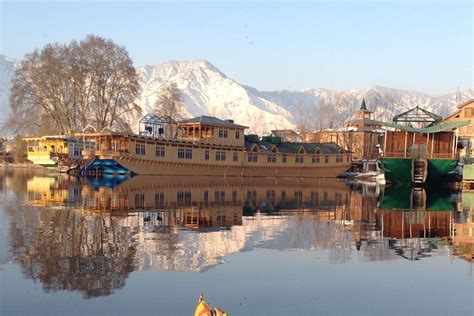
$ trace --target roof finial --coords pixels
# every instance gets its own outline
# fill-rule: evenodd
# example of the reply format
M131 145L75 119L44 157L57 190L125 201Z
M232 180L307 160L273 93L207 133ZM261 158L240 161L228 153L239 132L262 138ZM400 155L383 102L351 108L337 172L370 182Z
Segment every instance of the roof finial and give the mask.
M365 100L363 97L362 103L360 109L361 110L367 110L366 103L365 104Z

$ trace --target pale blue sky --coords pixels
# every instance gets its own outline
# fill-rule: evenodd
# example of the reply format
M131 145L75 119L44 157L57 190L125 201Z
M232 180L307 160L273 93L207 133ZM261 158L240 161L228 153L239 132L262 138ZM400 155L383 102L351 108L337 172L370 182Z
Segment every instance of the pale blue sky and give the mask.
M473 88L473 1L417 2L308 2L304 3L260 2L186 2L110 2L90 2L50 2L32 3L2 2L0 53L19 59L26 53L49 42L68 42L73 39L80 39L90 32L111 39L127 48L136 65L157 64L170 60L187 60L202 58L208 60L231 78L261 90L319 88L342 89L365 89L375 84L397 88L418 90L434 95L455 92L458 86L462 89Z

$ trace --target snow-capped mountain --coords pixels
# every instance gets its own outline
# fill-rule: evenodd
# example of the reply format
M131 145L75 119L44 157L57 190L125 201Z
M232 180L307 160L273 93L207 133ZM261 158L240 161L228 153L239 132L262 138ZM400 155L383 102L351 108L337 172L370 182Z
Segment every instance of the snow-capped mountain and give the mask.
M161 85L175 82L182 93L186 114L190 116L210 115L225 119L233 119L237 123L249 126L249 133L265 134L273 129L296 128L302 117L309 118L309 129L317 129L331 126L339 126L353 114L364 97L369 109L374 111L374 118L387 121L391 120L393 116L417 105L443 116L455 110L456 104L474 98L474 89L469 89L461 92L435 97L416 91L395 89L377 86L364 90L354 90L342 91L315 88L301 91L260 91L255 88L243 85L228 77L208 61L201 59L191 61L170 61L162 64L142 66L137 68L141 80L142 92L136 101L142 108L144 114L152 112ZM0 123L4 122L9 113L8 98L13 72L19 61L0 55ZM138 120L134 117L133 122Z
M154 104L157 98L157 92L163 84L175 82L183 95L183 101L186 106L186 111L189 116L210 115L225 119L233 119L238 123L249 126L251 132L257 132L268 131L275 128L294 127L292 114L283 106L275 103L253 92L253 90L242 85L229 78L207 61L199 59L189 62L182 62L172 61L155 66L144 66L137 69L141 78L142 92L137 102L146 114L152 112Z
M229 78L209 62L201 59L189 62L185 61L172 61L155 66L144 66L138 68L141 78L143 91L137 102L142 108L145 113L151 112L157 97L157 92L161 85L174 82L182 92L187 113L191 116L204 115L211 115L223 118L232 118L238 123L249 126L249 132L266 133L275 128L296 128L301 117L305 115L310 117L310 128L315 129L332 125L339 126L350 117L359 107L364 97L369 108L374 111L374 118L390 122L394 115L410 109L417 105L440 115L444 116L455 110L458 102L462 102L474 98L474 88L461 92L435 97L416 91L395 89L378 86L374 86L366 90L356 90L342 91L323 89L308 89L301 91L262 91L240 84ZM324 116L324 119L317 119Z

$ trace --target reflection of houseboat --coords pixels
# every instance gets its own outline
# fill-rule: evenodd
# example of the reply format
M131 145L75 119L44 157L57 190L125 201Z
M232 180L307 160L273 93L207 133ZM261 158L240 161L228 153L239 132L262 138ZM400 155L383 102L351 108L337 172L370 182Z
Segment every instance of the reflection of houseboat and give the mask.
M82 143L75 138L63 136L44 136L40 137L32 137L23 139L27 142L28 150L28 160L32 161L35 164L47 167L57 167L61 165L69 165L81 158L81 152L83 149Z
M146 120L142 120L139 135L127 133L109 132L79 134L85 141L87 148L82 152L86 163L82 172L103 174L112 173L121 174L125 173L159 175L217 175L240 176L280 176L313 177L335 177L347 169L351 162L351 154L335 144L299 143L283 142L280 137L271 136L260 139L252 134L244 136L245 126L239 125L230 120L222 120L214 117L204 116L189 119L176 123L154 116L148 116Z
M388 186L385 190L381 198L377 215L377 226L381 228L383 236L400 239L407 238L446 237L452 236L452 228L451 226L455 219L455 211L457 207L456 203L453 201L451 191L447 189L443 190L436 188L413 188L409 186Z
M383 157L379 158L385 173L385 179L391 182L408 183L417 183L434 182L443 179L455 169L459 158L457 150L457 128L469 124L469 121L463 121L441 124L441 117L417 107L394 117L394 124L380 123L393 130L387 130L385 135Z

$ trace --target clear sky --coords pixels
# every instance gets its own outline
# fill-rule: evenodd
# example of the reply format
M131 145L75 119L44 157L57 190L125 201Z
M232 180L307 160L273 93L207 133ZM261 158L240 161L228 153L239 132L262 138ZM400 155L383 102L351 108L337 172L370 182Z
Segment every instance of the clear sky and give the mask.
M462 89L472 88L474 83L473 64L474 45L473 2L469 1L367 2L358 1L289 3L267 1L253 2L69 2L1 2L1 26L0 53L18 59L25 54L50 42L68 42L73 39L81 39L91 33L109 38L126 47L136 65L157 64L170 60L188 60L199 58L208 60L231 78L261 90L319 88L342 89L366 89L375 84L397 88L418 90L433 95L455 92L458 86Z

